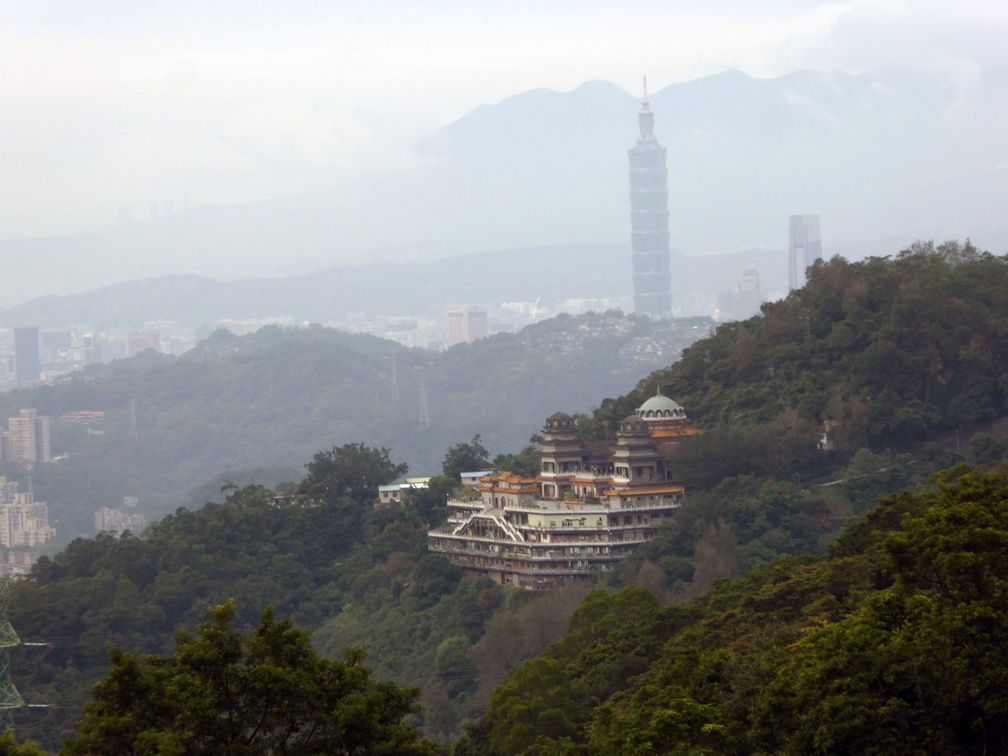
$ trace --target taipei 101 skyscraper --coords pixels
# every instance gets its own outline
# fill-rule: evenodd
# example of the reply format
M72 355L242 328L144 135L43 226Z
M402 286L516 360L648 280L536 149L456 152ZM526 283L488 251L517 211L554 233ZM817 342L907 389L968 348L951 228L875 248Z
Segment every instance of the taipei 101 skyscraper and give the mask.
M639 117L640 135L634 147L629 149L629 163L634 299L634 312L654 318L670 318L672 305L670 263L668 193L667 182L666 149L660 145L654 135L654 115L650 110L645 77L643 102Z

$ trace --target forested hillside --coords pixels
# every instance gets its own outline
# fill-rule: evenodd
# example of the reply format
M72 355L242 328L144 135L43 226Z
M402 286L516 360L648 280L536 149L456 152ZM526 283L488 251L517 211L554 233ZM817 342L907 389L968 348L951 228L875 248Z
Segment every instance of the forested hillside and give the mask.
M855 264L838 257L810 268L808 284L781 301L764 305L762 314L747 321L721 325L713 336L688 348L680 361L647 377L631 394L605 401L586 427L594 433L629 413L658 387L681 403L708 432L682 458L687 474L695 473L698 460L708 472L693 479L698 484L716 483L724 475L758 473L774 476L821 470L823 457L811 441L827 430L831 448L843 458L866 446L876 450L910 448L943 433L965 430L1008 414L1008 259L979 252L973 245L951 242L938 246L922 242L892 258L873 257ZM714 456L723 464L713 469L707 462Z
M727 325L686 351L681 361L648 377L629 395L604 401L595 415L580 418L585 431L599 436L658 388L682 403L706 433L678 447L672 458L692 491L673 524L618 567L610 584L630 586L614 594L592 593L572 617L568 632L551 650L516 669L495 691L488 712L455 747L458 754L947 753L1001 753L1008 745L1008 710L1000 693L1008 673L1002 647L1008 613L1003 566L1008 560L1003 502L1008 491L1008 468L970 473L959 467L938 477L939 486L893 496L873 510L880 495L927 482L933 471L957 462L998 463L1008 452L1008 260L953 243L916 245L893 259L832 260L812 268L808 285L747 322ZM808 556L828 547L827 557Z
M725 324L684 352L681 360L644 378L630 394L603 400L595 413L578 418L584 434L601 438L658 389L677 400L705 432L673 450L671 465L684 478L689 495L675 522L620 567L618 579L644 584L666 599L695 595L720 577L732 577L776 556L822 550L849 520L871 509L878 497L927 480L932 472L961 462L984 463L1004 457L1008 444L1008 259L980 252L970 245L951 242L938 246L921 242L891 258L874 257L854 264L838 257L810 268L808 284L746 322Z
M551 597L506 590L485 578L468 577L440 556L426 553L426 522L439 515L437 498L419 494L400 507L373 509L374 487L400 476L403 467L384 450L348 443L313 455L302 480L278 494L262 486L226 487L198 510L180 508L141 534L77 539L53 558L41 557L27 580L14 583L9 605L10 620L23 640L39 645L17 649L11 669L15 682L28 704L45 704L49 708L16 710L18 733L54 749L80 716L90 688L108 669L108 644L160 655L170 649L176 628L201 624L209 608L233 599L237 628L254 627L266 606L315 632L314 643L327 657L340 658L347 646L364 648L377 678L419 687L423 715L414 721L436 740L445 741L457 732L462 720L479 715L494 685L515 666L561 636L568 617L589 587L576 585Z
M91 685L105 672L108 643L149 653L164 653L171 645L176 628L203 622L208 608L233 598L238 627L254 626L267 605L309 629L337 614L360 593L358 581L372 563L383 564L392 552L398 553L401 568L415 578L410 594L420 604L444 590L442 584L423 574L445 566L424 554L423 526L412 508L373 511L370 490L400 474L401 468L384 451L352 444L315 454L297 491L278 497L260 485L234 490L196 511L181 509L152 526L142 537L108 535L76 540L54 558L41 557L28 581L14 583L9 608L11 621L25 640L49 644L46 649L23 649L13 667L16 682L28 702L53 706L41 711L20 710L15 719L20 732L53 748L79 716Z
M467 575L426 550L425 525L439 517L437 496L416 496L399 509L371 510L365 490L401 472L402 455L355 443L322 444L330 451L306 454L308 475L276 492L260 486L204 488L205 507L178 510L140 537L82 539L39 565L11 598L11 621L24 639L52 643L49 651L20 650L13 669L27 700L66 708L17 713L25 736L65 733L89 685L105 671L105 642L163 652L174 627L199 623L208 607L234 596L240 623L253 624L267 603L312 631L319 650L337 658L346 644L364 648L377 677L420 687L425 734L444 743L491 704L458 748L463 753L631 753L864 752L875 727L890 728L922 753L989 753L1003 747L1005 715L994 700L1005 665L989 638L1004 636L1001 564L1008 564L999 500L1008 498L1008 472L947 473L940 487L899 495L871 514L880 496L927 482L933 472L961 461L981 465L1005 458L1004 422L1008 367L1008 262L953 243L855 263L836 259L813 268L809 286L744 323L725 325L687 350L681 361L650 375L629 395L602 401L598 412L579 418L585 431L602 436L658 387L681 403L706 434L680 446L672 461L686 477L688 495L673 524L611 572L550 596L527 594ZM474 429L427 451L438 461L452 442L491 430L480 423L509 411L503 396L530 384L503 369L469 392L459 372L469 353L492 348L492 340L449 352L426 372L430 380L458 380L459 403L473 401ZM259 342L216 337L201 360L227 364L237 377L261 362L242 351ZM940 689L937 671L909 660L934 656L948 670L991 668L978 678L974 702L966 706L953 674ZM535 331L511 343L509 366L535 351ZM526 436L504 450L527 462ZM971 637L963 617L982 618ZM542 324L569 335L570 322ZM107 377L77 387L119 385ZM585 390L598 376L571 378ZM960 639L942 651L935 637Z
M825 557L787 557L755 569L739 581L718 583L709 593L686 604L663 606L643 588L628 588L611 595L598 591L589 595L571 618L569 632L546 653L522 665L494 692L489 711L454 748L455 755L546 754L577 756L620 754L995 754L1008 748L1008 653L1004 642L1008 629L1008 466L993 472L951 470L936 489L892 496L835 542Z
M29 406L51 416L78 410L104 410L107 418L100 434L87 434L82 427L56 423L53 433L54 454L64 455L58 463L36 466L31 478L37 499L47 501L63 535L92 531L92 513L102 506L119 506L125 496L139 497L139 510L151 519L190 502L187 492L217 475L241 484L256 482L271 486L300 477L301 465L319 449L351 442L392 448L416 476L437 473L445 448L478 432L494 454L522 448L551 412L587 410L601 393L626 390L643 373L677 358L682 348L709 333L711 321L700 319L658 324L614 312L546 320L515 334L501 334L440 353L407 349L389 341L322 328L294 329L268 328L242 339L221 331L180 358L148 353L69 376L58 384L0 395L0 419ZM420 427L420 380L425 384L429 427ZM26 472L10 467L5 473L29 488ZM644 338L664 346L659 350L634 349Z

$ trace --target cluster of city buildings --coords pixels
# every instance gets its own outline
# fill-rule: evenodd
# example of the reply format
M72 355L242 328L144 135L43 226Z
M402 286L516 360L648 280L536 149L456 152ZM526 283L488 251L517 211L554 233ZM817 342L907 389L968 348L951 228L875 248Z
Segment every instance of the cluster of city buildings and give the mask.
M116 508L102 507L94 513L94 529L96 533L111 533L120 535L128 531L134 534L141 532L147 526L147 521L145 517L135 511L138 501L137 497L124 497L122 508Z
M162 320L145 322L140 329L101 331L82 326L53 330L26 327L0 332L0 389L28 385L62 375L94 363L106 363L150 350L172 354L183 354L216 329L223 328L242 336L266 325L298 326L290 317L244 320L226 319L204 328L185 327L176 321ZM655 137L655 115L651 110L645 84L644 98L638 115L639 137L628 151L633 290L632 311L657 319L670 318L673 313L667 150ZM345 321L329 325L389 338L409 347L440 349L486 337L493 330L516 330L538 319L564 312L572 315L591 309L600 312L613 308L630 309L630 299L614 298L602 300L572 300L551 303L549 310L538 302L500 302L496 313L477 306L451 308L439 318L394 317L374 318L350 314ZM791 215L789 225L788 272L790 291L805 284L805 270L823 256L818 215L807 215ZM745 269L736 289L720 294L715 318L721 321L743 319L758 313L766 297L766 287L756 269Z
M25 327L6 330L0 329L0 390L46 382L59 376L79 370L90 364L102 364L136 355L149 349L161 353L181 354L187 351L210 332L198 333L196 329L183 327L176 321L149 321L140 329L117 329L102 331L83 326L74 326L61 329L42 329L35 327Z
M118 329L102 331L82 326L54 329L31 327L0 329L0 390L45 383L93 364L105 364L150 350L160 353L182 355L216 330L223 329L240 336L255 332L266 326L289 328L304 326L287 315L269 318L222 319L207 327L195 328L182 326L178 321L146 321L140 329ZM367 317L362 313L350 313L345 320L325 324L352 332L365 333L397 342L407 347L438 350L484 338L494 331L515 331L537 320L560 313L577 314L591 310L601 311L628 305L620 299L605 300L567 300L551 302L549 307L536 302L504 302L493 313L484 307L470 306L450 308L439 317L425 318L402 316Z
M35 500L33 491L21 492L17 482L0 476L0 575L19 574L28 571L37 557L40 549L56 537L56 528L50 523L48 503ZM19 410L19 415L7 418L7 430L0 430L0 448L2 460L30 470L38 464L53 462L51 434L55 418L47 415L40 415L35 407ZM136 512L137 498L125 496L122 509L103 507L94 514L95 532L109 532L120 534L126 531L137 533L146 527L146 518ZM59 421L74 425L83 425L91 432L100 433L104 420L104 411L78 411L65 413L59 417Z
M0 565L0 572L10 573L19 565L30 565L33 560L32 552L35 548L44 544L55 537L56 532L49 522L48 503L36 501L32 492L21 492L17 483L0 476L0 546L4 547L4 560Z
M684 438L700 433L690 422L684 409L671 399L658 393L620 423L612 440L586 441L580 437L574 418L560 411L550 416L541 432L540 472L532 479L508 473L492 473L478 478L475 497L450 500L448 524L428 530L428 548L468 571L487 575L498 583L536 590L554 589L562 583L608 569L642 543L653 538L661 527L675 516L685 491L667 463L669 449Z
M578 315L590 312L602 313L611 310L628 311L632 304L630 298L613 297L609 298L578 298L544 301L504 301L485 307L473 305L449 308L439 317L423 318L407 316L366 317L363 313L351 314L346 321L328 324L351 332L365 333L399 343L406 347L440 350L485 338L493 333L514 332L534 323L561 314Z
M39 548L54 538L57 530L49 523L48 503L35 500L33 491L21 492L17 482L0 476L0 548L0 576L26 572L34 562ZM28 468L52 460L51 439L52 417L38 414L36 409L22 409L17 416L8 418L6 430L0 430L0 457L4 461Z

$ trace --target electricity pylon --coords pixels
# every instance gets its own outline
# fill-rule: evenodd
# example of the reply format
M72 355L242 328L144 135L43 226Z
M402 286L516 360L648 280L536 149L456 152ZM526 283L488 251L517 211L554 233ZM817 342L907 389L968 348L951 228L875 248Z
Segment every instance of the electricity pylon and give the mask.
M0 734L13 731L13 715L14 709L22 707L26 704L13 683L10 674L9 650L22 644L7 616L7 604L10 593L10 585L8 579L0 579Z
M399 401L399 391L396 358L395 352L391 356L391 377L392 381L391 390L391 400L394 404Z
M428 411L427 394L424 367L419 366L415 368L416 372L419 398L419 416L418 429L425 429L430 427L430 423Z

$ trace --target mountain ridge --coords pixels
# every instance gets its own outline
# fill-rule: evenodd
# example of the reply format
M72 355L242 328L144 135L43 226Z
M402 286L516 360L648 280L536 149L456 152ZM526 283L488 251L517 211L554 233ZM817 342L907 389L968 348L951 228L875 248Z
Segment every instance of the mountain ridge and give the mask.
M77 292L119 280L182 272L221 278L250 277L313 259L323 264L449 257L484 249L540 247L571 243L612 243L629 237L626 152L636 138L637 97L597 80L563 93L534 89L476 109L443 128L418 149L418 164L353 180L334 175L329 185L305 189L300 195L245 205L194 208L81 236L59 239L0 240L0 256L8 265L7 289L0 291L0 304L23 302L38 294ZM1008 177L1003 170L975 180L1007 160L999 131L1007 116L1004 80L990 76L971 95L910 75L804 72L766 80L731 71L664 87L650 96L658 138L669 152L672 245L685 254L700 256L749 247L783 247L790 213L820 213L827 256L871 239L972 238L980 247L1008 252L1008 239L997 209L1008 203ZM961 175L955 194L947 192L947 180Z
M350 312L365 312L370 315L426 315L439 318L446 308L463 304L490 306L505 301L544 301L581 298L628 297L632 294L630 244L571 244L552 247L488 251L428 262L401 263L377 262L368 264L331 266L300 275L226 281L195 275L176 274L113 284L80 294L54 295L34 299L0 313L0 325L57 328L72 323L88 323L95 326L139 328L145 320L177 320L189 326L209 326L222 318L262 318L289 316L296 322L329 322L343 320ZM713 312L719 293L733 288L745 268L756 266L770 288L787 280L784 250L749 250L706 258L675 256L674 302L690 316Z

